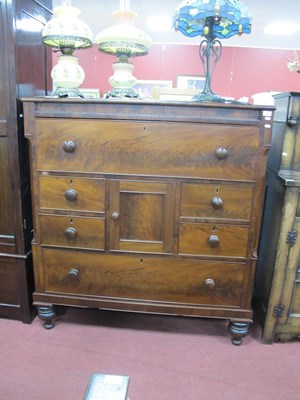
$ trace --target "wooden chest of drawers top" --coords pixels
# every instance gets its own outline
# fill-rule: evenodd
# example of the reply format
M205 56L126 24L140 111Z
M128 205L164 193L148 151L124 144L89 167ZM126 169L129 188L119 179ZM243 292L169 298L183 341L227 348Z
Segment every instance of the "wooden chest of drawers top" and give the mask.
M60 108L55 107L55 101L35 101L35 110L30 113L36 117L35 138L37 146L37 171L62 171L113 174L125 174L174 177L178 176L213 179L254 180L257 172L257 160L258 148L262 145L268 146L270 142L270 130L264 130L264 124L270 124L272 112L252 106L212 105L203 105L175 103L171 104L145 103L136 101L128 103L109 101L95 102L69 99L61 101ZM24 108L34 107L33 103L25 101ZM29 125L26 129L28 138L32 129ZM83 101L85 108L83 112L82 108Z

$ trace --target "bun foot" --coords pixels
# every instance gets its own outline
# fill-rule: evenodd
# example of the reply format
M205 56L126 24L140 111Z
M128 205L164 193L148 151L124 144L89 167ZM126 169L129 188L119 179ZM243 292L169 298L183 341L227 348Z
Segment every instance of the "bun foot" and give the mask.
M232 339L231 340L233 345L238 346L240 346L242 343L242 339L249 334L249 323L235 322L230 321L228 329L231 335L232 335Z
M55 310L53 306L41 306L37 307L38 312L38 316L43 322L44 320L44 328L48 330L53 328L55 325L55 320L56 314Z

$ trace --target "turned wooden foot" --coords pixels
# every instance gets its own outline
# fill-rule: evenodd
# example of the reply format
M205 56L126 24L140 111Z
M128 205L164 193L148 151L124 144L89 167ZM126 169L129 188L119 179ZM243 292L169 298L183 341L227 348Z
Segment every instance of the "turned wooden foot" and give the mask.
M230 321L228 329L230 333L232 336L232 344L238 346L242 344L242 339L249 334L249 323L235 322Z
M47 329L51 329L53 328L55 324L55 320L56 314L55 310L53 306L38 306L37 308L38 312L38 316L43 322L44 320L44 328Z

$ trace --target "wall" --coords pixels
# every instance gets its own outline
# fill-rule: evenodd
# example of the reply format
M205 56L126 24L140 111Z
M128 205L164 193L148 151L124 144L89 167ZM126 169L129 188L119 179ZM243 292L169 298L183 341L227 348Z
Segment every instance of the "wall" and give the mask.
M215 70L212 81L212 89L222 96L238 98L245 96L250 98L252 94L268 91L300 91L300 73L288 71L286 57L293 58L295 53L291 50L283 50L229 47L223 47L223 54ZM139 57L131 60L135 66L133 73L137 79L173 80L173 87L176 87L176 74L203 75L203 69L198 53L198 46L192 45L171 45L153 44L147 56ZM116 61L115 56L105 55L99 52L96 45L90 49L76 51L75 55L79 58L79 63L85 69L86 78L81 87L90 88L99 88L102 95L111 89L107 79L112 75L112 63ZM54 53L54 63L58 54Z

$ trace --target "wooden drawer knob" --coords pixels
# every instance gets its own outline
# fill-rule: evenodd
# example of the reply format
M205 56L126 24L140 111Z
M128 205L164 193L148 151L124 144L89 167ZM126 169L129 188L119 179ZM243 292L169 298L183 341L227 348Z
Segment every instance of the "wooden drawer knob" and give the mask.
M63 144L63 150L67 153L72 153L74 152L76 147L76 143L73 141L65 141Z
M214 209L219 209L223 207L223 200L219 197L214 197L211 199L211 203Z
M77 193L78 194L76 190L72 189L68 189L65 193L65 198L69 201L75 201L77 197Z
M223 147L218 147L220 148L217 148L215 152L216 156L219 160L226 159L228 155L228 151L227 149Z
M73 281L77 280L78 279L80 274L78 270L74 268L70 270L68 274L68 278Z
M219 237L216 235L210 235L208 239L209 246L213 248L215 248L219 246L220 242Z
M292 116L288 118L287 123L289 126L296 126L298 122L297 117L294 117Z
M68 227L65 231L65 236L69 239L73 239L75 238L77 234L77 230L73 227Z
M215 287L215 283L213 279L211 278L207 278L205 281L205 286L210 287L208 288L213 288Z

